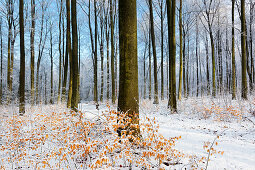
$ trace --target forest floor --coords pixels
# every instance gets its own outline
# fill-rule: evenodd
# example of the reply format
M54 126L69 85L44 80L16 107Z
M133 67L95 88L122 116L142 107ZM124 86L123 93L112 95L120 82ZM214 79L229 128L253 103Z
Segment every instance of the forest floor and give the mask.
M189 156L178 160L177 165L167 166L161 166L167 169L191 169L193 164L197 164L197 169L205 168L207 160L202 164L198 163L199 158L204 157L208 158L207 148L215 148L209 153L213 153L209 157L208 168L213 170L222 169L236 169L253 170L255 166L255 100L244 101L238 100L231 100L225 97L215 99L205 98L194 98L184 99L178 103L178 113L172 115L167 107L167 101L161 101L159 105L153 105L153 101L147 100L140 101L140 117L142 121L146 116L152 120L154 119L159 126L159 132L166 138L182 136L176 143L175 149ZM57 150L61 152L61 146L68 146L63 142L66 136L62 134L70 130L65 128L67 119L60 118L56 118L58 113L66 113L70 112L61 105L56 105L46 106L42 105L37 107L29 108L24 118L20 118L15 117L18 121L14 121L14 115L17 111L17 107L0 107L0 168L11 169L17 168L22 169L34 169L34 167L45 169L52 169L51 162L48 157L50 153L56 156L56 154L47 150ZM101 103L98 111L92 102L84 102L78 106L82 112L86 114L86 119L95 120L110 109L108 105ZM54 137L53 133L57 128L47 128L48 118L51 125L53 121L57 121L57 126L62 133L56 133L60 136L63 135L63 139L60 140ZM34 144L34 137L34 136L39 135L35 138L42 140L42 143ZM64 169L72 169L72 165L69 166L65 164ZM20 132L21 129L25 130L30 129L29 133ZM7 127L14 124L18 127L14 128ZM75 164L75 169L90 169L88 168L77 168ZM20 147L27 148L21 152ZM26 144L25 140L29 142L29 148ZM117 106L110 106L111 110ZM60 121L66 122L60 125ZM45 113L49 115L44 118ZM47 139L51 139L51 144ZM121 165L118 169L123 169ZM24 141L20 141L21 137ZM30 140L32 135L33 140ZM17 157L18 153L21 156ZM50 112L57 114L50 114Z

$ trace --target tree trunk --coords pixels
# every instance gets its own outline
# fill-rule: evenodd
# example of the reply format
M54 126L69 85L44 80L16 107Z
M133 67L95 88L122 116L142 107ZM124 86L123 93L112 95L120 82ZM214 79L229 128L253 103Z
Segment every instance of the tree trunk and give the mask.
M160 8L161 22L161 100L164 100L164 13L163 9L164 5L162 4L164 4L163 0L161 2Z
M236 73L235 58L235 34L234 21L235 15L234 17L234 12L235 0L232 0L232 99L236 99Z
M104 18L104 10L101 9L100 14L100 28L101 32L100 39L100 47L101 63L101 88L100 97L100 101L103 102L104 92L104 21L105 23ZM105 4L103 0L102 5L102 7L103 9Z
M132 124L139 124L139 104L138 81L138 72L137 49L137 19L136 4L136 0L123 0L119 2L119 44L120 56L119 89L118 110L124 113L128 113L132 120ZM135 129L135 134L139 133L139 129Z
M53 39L52 30L52 26L51 24L50 31L50 53L51 67L51 84L50 82L51 86L51 91L50 89L51 93L50 102L52 104L54 103L53 92L54 94L53 87Z
M13 37L12 33L13 17L13 2L12 0L8 0L8 11L7 9L8 15L8 53L7 70L7 84L8 90L7 99L7 103L10 104L11 100L12 89L11 88L11 47L12 35Z
M211 44L212 62L212 71L213 85L212 96L215 97L216 97L216 80L215 67L216 69L215 64L216 66L215 61L215 48L214 44L213 33L211 29L211 27L209 29L211 30L209 31Z
M169 100L168 105L173 113L177 112L176 92L176 50L175 29L175 18L176 4L176 0L172 0L170 3L170 0L167 0L167 9L168 27L168 32L169 50L169 65L170 67L169 72L170 78L169 82L170 86L169 89L170 91L169 96Z
M59 77L58 92L58 98L57 100L59 104L61 97L61 86L62 70L62 51L61 47L62 37L62 30L61 25L62 27L61 23L62 25L62 12L63 0L61 0L60 5L59 21Z
M149 100L151 100L152 88L152 81L151 77L152 79L151 72L151 38L150 29L149 30L149 50L148 48L149 54ZM148 27L150 28L150 26Z
M20 34L20 69L19 82L20 80L19 89L19 112L20 114L24 114L25 112L25 51L24 34L24 27L23 10L23 0L20 0L19 3L19 16Z
M151 28L150 30L152 43L153 55L154 72L154 102L152 103L157 104L159 103L158 96L158 87L157 70L157 66L156 45L155 41L154 24L153 11L152 4L152 0L149 0L149 4L150 16L150 28Z
M247 64L246 59L247 61L246 54L246 35L245 16L245 0L241 0L241 42L242 58L242 93L241 97L246 100L248 99L247 94L248 93L247 80L246 74L247 68Z
M107 56L107 101L109 101L110 97L110 62L109 47L109 34L108 23L108 19L106 19L106 24L105 26L106 30L105 32L106 36L106 40Z
M66 6L67 20L67 24L66 28L67 26L66 37L66 49L64 63L64 72L62 88L62 102L65 102L66 100L66 89L67 83L68 67L68 63L69 51L68 46L70 45L70 41L68 37L70 36L70 0L66 0ZM69 20L68 22L68 18L69 16Z
M208 95L210 95L210 79L209 64L209 47L207 33L205 36L205 43L206 57L206 76L207 82L206 80L207 84L207 88L206 86L207 94Z
M94 0L94 9L95 23L95 27L94 25L95 31L95 42L94 57L94 102L97 103L98 103L98 95L97 82L98 84L97 77L97 0Z
M78 88L78 42L77 25L77 21L76 4L76 0L71 0L71 14L72 32L72 70L73 70L72 74L73 78L72 87L72 93L71 106L72 110L77 111L78 107L78 93L79 95Z
M180 39L180 60L179 81L178 95L178 99L181 100L182 91L182 87L183 73L183 49L182 30L183 30L182 25L182 0L180 0L179 18L179 31L180 37L179 35Z
M30 77L31 79L31 104L34 105L34 97L35 93L34 82L34 62L35 58L34 45L35 26L35 0L31 0L31 15L32 21L31 25L30 38L30 43L31 57L31 61L30 65L31 73Z
M196 71L197 75L196 79L197 85L197 90L196 95L198 98L199 92L199 60L198 47L198 42L199 44L198 40L199 42L198 30L199 32L198 27L198 20L196 17Z
M112 0L110 0L110 17L111 33L111 70L112 86L112 102L114 105L116 100L115 95L116 97L115 90L115 77L114 62L115 55L114 54L115 50L114 37L114 27L113 12L113 5Z
M3 80L2 82L3 78L3 46L2 31L2 17L0 17L0 44L1 42L0 51L0 55L1 59L0 68L1 73L0 74L0 105L4 104L3 103L3 89L2 91L3 85Z
M71 43L70 24L70 0L66 0L67 16L67 43L66 41L67 45L67 49L69 57L69 66L70 64L69 69L70 69L69 74L69 89L68 94L67 107L70 108L71 106L72 90L72 84L73 80L72 82L73 77L71 76L73 76L72 69L73 71L72 66L72 50Z

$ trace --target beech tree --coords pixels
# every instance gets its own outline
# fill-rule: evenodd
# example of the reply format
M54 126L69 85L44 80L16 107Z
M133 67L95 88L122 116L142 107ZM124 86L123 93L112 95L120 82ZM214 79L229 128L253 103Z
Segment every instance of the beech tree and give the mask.
M167 0L167 12L168 30L168 34L169 52L169 77L170 75L169 84L169 98L168 105L173 113L177 111L176 91L176 48L175 29L175 18L176 4L176 0L171 0L173 1Z
M119 77L120 77L119 82L119 91L118 106L118 110L125 113L128 113L132 119L132 123L139 124L138 116L139 110L139 104L138 81L138 72L137 49L137 19L136 4L136 0L123 0L119 2L119 39L120 65L119 70L120 68Z

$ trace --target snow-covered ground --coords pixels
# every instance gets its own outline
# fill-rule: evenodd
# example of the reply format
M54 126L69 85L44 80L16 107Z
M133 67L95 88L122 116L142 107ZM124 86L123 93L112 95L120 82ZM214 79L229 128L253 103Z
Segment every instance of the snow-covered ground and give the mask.
M232 170L232 169L255 170L255 117L248 112L251 110L255 111L253 103L236 101L226 102L219 99L205 99L193 98L178 103L179 109L179 114L165 114L169 112L167 108L167 101L163 101L159 106L155 106L149 101L143 101L144 106L141 109L141 113L150 117L155 117L157 120L160 126L159 132L163 134L165 137L182 136L181 140L177 144L177 148L181 151L188 154L195 155L206 156L207 154L203 147L204 142L210 141L211 142L219 135L221 136L217 140L219 144L216 146L216 150L224 151L224 155L216 154L211 157L208 168L214 170L219 169L227 169ZM224 121L218 121L213 118L204 119L199 110L205 107L211 107L212 103L219 106L232 105L239 108L243 108L243 119L241 120L233 118L232 120Z
M212 142L217 136L221 136L216 140L219 145L214 144L215 151L224 151L224 155L218 154L213 154L210 158L208 168L213 170L222 169L232 170L232 169L255 170L255 116L251 114L255 109L255 103L251 100L246 102L240 101L233 101L226 99L195 98L185 99L178 103L178 114L171 114L167 106L167 101L163 101L158 105L153 105L153 101L145 100L140 101L140 113L141 121L143 117L155 118L159 125L159 132L166 138L181 136L182 138L177 142L176 149L177 149L187 155L201 157L207 157L207 152L203 147L205 142ZM86 114L86 118L91 119L95 119L104 112L108 110L106 104L100 104L98 111L92 102L85 102L79 105L79 109ZM28 114L54 112L65 112L68 110L61 106L41 106L30 110ZM13 113L17 111L15 107L0 107L0 113L1 117L5 117L9 115L10 112ZM170 167L173 169L182 169L190 167L188 159L180 160L181 164ZM239 119L239 116L227 115L234 110L242 115L242 119ZM229 106L233 106L233 108L229 110L220 110L223 108L232 108ZM215 110L214 112L209 114L207 109ZM112 110L117 106L111 106ZM219 116L223 119L225 119L220 121ZM0 154L0 158L5 155ZM169 167L164 168L169 169Z

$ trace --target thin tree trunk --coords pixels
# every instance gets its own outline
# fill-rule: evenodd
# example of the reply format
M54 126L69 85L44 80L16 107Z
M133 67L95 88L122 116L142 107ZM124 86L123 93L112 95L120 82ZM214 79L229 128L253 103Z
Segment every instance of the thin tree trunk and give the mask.
M66 0L67 16L67 43L66 41L67 45L67 49L69 58L69 70L70 68L69 75L69 89L68 94L67 107L69 108L71 107L72 91L73 74L72 71L73 73L72 64L72 49L71 44L70 23L70 0Z
M147 46L147 42L146 42L144 51L143 64L143 71L144 85L144 92L143 90L144 96L143 94L145 100L146 98L146 56Z
M54 99L53 97L54 93L53 88L53 39L52 30L52 26L51 24L50 31L50 52L51 66L51 84L50 82L51 86L51 91L50 89L51 93L50 102L52 104L54 103Z
M232 99L236 99L236 73L235 58L235 32L234 23L235 25L234 20L235 22L234 18L235 18L234 12L235 0L232 0Z
M19 16L20 34L20 67L19 84L19 112L20 114L24 114L25 112L25 51L24 34L24 27L23 10L23 0L20 0L19 3Z
M115 95L116 97L115 90L115 71L114 60L115 56L114 54L115 50L114 37L114 27L113 12L113 5L112 0L110 0L110 17L111 33L111 70L112 86L112 102L114 105L116 100Z
M64 73L62 87L62 102L65 102L66 100L66 89L67 83L68 67L68 59L69 55L68 46L70 42L70 39L69 41L68 37L70 34L70 19L69 22L69 26L68 23L66 27L67 27L66 35L65 39L66 37L66 47L65 51L64 68ZM66 0L66 12L68 16L69 14L69 19L70 17L70 10L68 10L68 8L70 9L70 0ZM63 18L63 22L64 24L64 20ZM63 35L64 37L64 32ZM63 40L64 42L64 39ZM64 53L63 54L64 56Z
M103 101L104 93L104 21L105 23L104 18L104 10L101 9L100 14L100 29L101 31L100 40L101 38L100 43L100 47L101 63L101 86L100 99L101 103ZM103 7L101 8L104 8L104 4L105 4L103 0L102 5Z
M247 64L246 59L247 61L246 52L246 35L245 16L245 0L241 0L241 42L242 58L242 95L241 95L243 100L244 99L246 100L248 99L247 95L248 91L247 82L246 74L247 68Z
M47 105L47 74L45 70L44 72L44 93L45 91L44 95L45 105Z
M98 70L97 65L97 33L98 35L97 28L97 0L94 0L94 9L95 23L95 27L94 25L95 31L95 42L94 57L94 102L97 103L98 103L98 91L97 87L98 89L97 85L98 81L97 80L97 68Z
M180 37L179 35L180 39L180 60L179 81L178 95L178 99L181 100L182 91L182 87L183 73L183 42L182 37L183 39L182 32L183 28L182 27L182 0L180 0L179 18L179 31Z
M163 9L164 5L163 0L161 2L160 8L161 22L161 100L164 100L164 13Z
M199 65L198 67L199 63L199 58L198 49L198 45L199 41L198 43L199 38L198 33L198 20L196 17L196 71L197 75L196 80L197 84L196 87L197 85L197 90L196 94L197 98L199 94Z
M3 89L2 91L3 85L3 80L2 82L3 78L3 45L2 30L2 17L0 17L0 44L1 42L0 51L1 60L0 67L0 72L1 70L0 77L0 105L4 104L3 103Z
M110 62L109 47L109 35L108 22L108 18L106 18L106 24L105 26L106 30L105 32L106 36L106 40L107 56L107 101L109 101L110 97Z
M157 70L157 66L156 45L155 41L154 24L153 11L152 4L152 0L149 0L150 17L150 28L151 28L150 30L152 43L153 55L154 72L154 102L152 103L157 104L159 103L158 96L158 87Z
M183 33L184 33L183 36L183 93L185 98L187 97L186 94L187 90L186 86L187 88L186 83L186 32L185 34L184 29L182 29Z
M151 39L150 28L149 31L149 50L148 48L149 52L149 100L151 100L152 88L152 82L151 67Z
M176 51L175 29L175 18L176 4L176 0L172 0L170 3L170 0L167 0L167 13L168 23L168 27L169 51L169 65L170 67L169 72L170 78L169 82L170 86L169 89L170 91L169 96L169 100L168 105L173 113L174 113L177 111L176 92Z
M211 44L212 62L212 71L213 85L212 96L215 97L216 97L216 80L215 67L216 69L215 64L216 66L215 61L215 50L214 41L213 34L211 28L212 27L208 28L211 30L209 31Z
M12 32L13 16L13 10L12 5L13 7L13 2L12 0L8 0L8 11L7 9L8 15L8 53L7 70L7 84L8 90L7 99L7 103L10 104L11 100L11 96L12 92L11 87L11 47L12 35L13 37Z
M58 98L57 100L59 104L61 97L61 86L62 70L62 51L61 47L62 37L62 30L61 26L62 22L62 12L63 0L60 1L60 6L59 21L59 80L58 84L59 82L58 87Z
M31 15L32 21L31 25L30 40L31 59L30 67L31 71L31 75L30 76L31 80L30 84L31 82L31 104L34 105L34 97L35 93L34 82L34 62L35 58L34 45L35 26L35 0L31 0Z
M72 74L73 78L72 87L72 93L71 106L72 110L77 111L78 107L78 93L79 95L78 88L78 42L77 25L77 21L76 4L76 0L71 0L71 15L72 33L72 70L73 70Z

